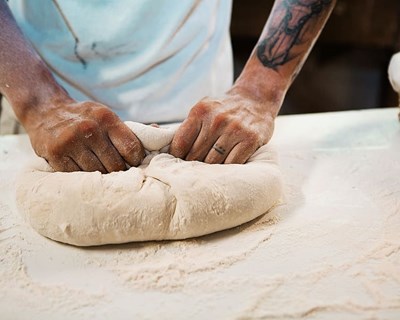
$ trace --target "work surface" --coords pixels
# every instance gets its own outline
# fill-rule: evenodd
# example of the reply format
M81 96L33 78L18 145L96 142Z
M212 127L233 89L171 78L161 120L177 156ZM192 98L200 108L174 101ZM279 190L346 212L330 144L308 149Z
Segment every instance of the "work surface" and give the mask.
M397 109L364 111L278 117L272 143L278 152L285 183L285 198L283 204L257 220L234 229L193 240L170 242L152 242L89 248L78 248L57 243L40 236L23 221L15 207L14 182L17 173L32 155L27 136L0 136L0 315L1 319L219 319L289 319L400 319L400 125L397 121Z

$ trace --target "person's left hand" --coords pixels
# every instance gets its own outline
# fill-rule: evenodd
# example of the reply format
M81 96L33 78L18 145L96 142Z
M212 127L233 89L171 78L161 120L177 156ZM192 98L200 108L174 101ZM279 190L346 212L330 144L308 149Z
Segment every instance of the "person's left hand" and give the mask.
M238 93L228 93L220 99L215 99L205 98L195 105L191 110L188 117L179 128L174 137L170 147L170 153L175 156L187 160L197 160L212 164L227 163L225 164L236 163L241 164L246 162L257 149L268 142L272 136L274 125L274 119L271 113L265 111L273 109L265 104Z

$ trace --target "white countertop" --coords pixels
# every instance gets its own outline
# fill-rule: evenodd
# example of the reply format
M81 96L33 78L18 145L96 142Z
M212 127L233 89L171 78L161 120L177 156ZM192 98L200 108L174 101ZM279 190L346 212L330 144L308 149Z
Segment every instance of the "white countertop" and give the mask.
M193 240L170 242L152 242L90 248L78 248L57 243L40 236L23 221L16 209L14 195L14 182L16 174L30 158L32 153L26 136L0 136L0 319L7 319L218 319L400 319L400 125L397 120L397 110L393 108L361 111L278 117L273 143L278 152L285 183L286 203L264 216L241 227Z

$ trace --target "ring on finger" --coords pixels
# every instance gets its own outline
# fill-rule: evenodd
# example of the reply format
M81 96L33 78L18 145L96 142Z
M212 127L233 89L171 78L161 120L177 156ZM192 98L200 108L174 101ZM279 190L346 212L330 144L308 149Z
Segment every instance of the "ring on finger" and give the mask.
M213 149L221 155L224 155L226 151L225 149L221 147L216 144L214 144Z

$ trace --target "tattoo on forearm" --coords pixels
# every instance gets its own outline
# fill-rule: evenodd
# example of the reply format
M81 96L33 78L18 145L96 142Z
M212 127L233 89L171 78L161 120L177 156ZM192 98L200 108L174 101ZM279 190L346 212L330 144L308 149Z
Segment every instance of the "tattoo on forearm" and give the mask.
M272 25L267 32L266 38L261 41L256 49L258 58L264 66L269 68L274 69L297 57L300 54L295 52L295 47L302 44L308 40L305 34L308 28L312 28L313 24L318 23L320 14L331 4L333 0L283 0L281 4L276 10L276 16L275 20L279 19L279 21L272 21Z

